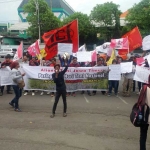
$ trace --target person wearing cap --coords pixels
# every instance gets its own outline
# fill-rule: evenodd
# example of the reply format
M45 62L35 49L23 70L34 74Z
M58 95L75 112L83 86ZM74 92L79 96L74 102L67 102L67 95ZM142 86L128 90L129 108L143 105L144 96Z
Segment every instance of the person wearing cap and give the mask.
M62 71L60 71L60 65L58 64L57 63L54 67L55 71L56 72L52 74L52 76L53 80L56 85L56 91L55 100L52 111L52 115L49 117L54 118L55 114L55 113L57 106L60 96L62 96L64 106L63 117L66 117L67 115L66 113L67 109L66 94L66 87L64 79L64 75L66 72L68 68L68 66L66 63L65 69Z
M11 55L9 54L8 53L5 57L5 61L1 63L1 68L3 68L10 67L12 65L13 61L11 59ZM7 85L7 94L13 94L10 92L11 86L12 85ZM2 96L4 91L4 86L1 86L1 91L0 95Z

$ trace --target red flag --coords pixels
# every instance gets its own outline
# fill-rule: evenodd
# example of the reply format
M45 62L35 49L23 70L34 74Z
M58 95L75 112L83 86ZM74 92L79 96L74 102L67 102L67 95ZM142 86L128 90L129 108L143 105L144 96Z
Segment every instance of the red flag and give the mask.
M28 51L31 56L35 56L40 54L39 41L38 39L36 42L29 46Z
M21 42L17 50L15 55L14 56L13 61L16 61L22 58L23 54L23 42Z
M70 23L62 27L48 32L43 35L43 37L42 37L46 45L45 48L47 54L46 59L48 59L52 58L56 56L58 52L57 44L60 43L72 43L73 45L73 53L76 53L78 50L78 22L79 21L75 20Z
M128 38L129 44L129 52L130 52L136 49L137 48L141 47L142 45L142 37L138 28L139 27L136 27L121 37L124 38ZM128 50L126 49L122 49L124 50L119 50L119 54L122 55L123 54L127 54L128 52Z

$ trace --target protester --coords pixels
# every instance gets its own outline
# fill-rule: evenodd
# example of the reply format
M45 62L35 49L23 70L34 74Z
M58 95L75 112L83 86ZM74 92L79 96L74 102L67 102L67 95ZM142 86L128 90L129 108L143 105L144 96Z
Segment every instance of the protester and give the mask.
M147 136L149 126L150 120L150 115L149 118L148 123L144 124L140 127L140 150L146 150L146 146ZM146 95L146 99L144 100L145 102L145 104L146 102L150 109L150 75L149 77L149 84L147 86ZM140 96L143 97L145 97L142 95L146 94L142 92L145 90L141 90Z
M102 57L99 57L98 61L97 59L97 65L94 66L96 67L101 66L105 66L106 64L103 58ZM101 92L104 96L106 93L106 91L101 91ZM93 91L93 95L96 95L97 92L95 91Z
M133 64L132 68L132 72L130 73L125 73L124 76L123 88L123 92L122 96L127 97L131 96L131 93L133 89L133 79L135 72L135 67ZM129 85L128 89L127 90L127 85Z
M6 61L2 62L1 67L2 68L10 67L13 62L11 59L11 55L9 54L5 56L5 60ZM11 85L7 85L7 94L11 94L13 93L9 91L11 90ZM1 86L1 91L0 95L2 96L4 91L4 86Z
M112 88L114 88L114 92L117 97L118 91L118 86L117 88L118 82L117 80L109 80L108 83L109 85L108 96L111 96L112 92ZM115 64L113 65L117 64L117 62L115 59L112 61L112 65Z
M40 64L40 63L37 59L37 57L33 56L31 60L29 62L29 66L39 66ZM32 96L36 95L35 94L35 91L33 89L32 91ZM25 96L26 94L26 93L24 94ZM27 94L28 94L29 93L27 93Z
M66 94L66 87L64 79L64 75L68 68L68 67L67 63L66 66L64 70L60 72L60 65L58 64L57 63L54 67L55 71L56 72L52 74L52 79L53 77L54 82L56 85L56 92L55 101L53 106L52 115L49 117L53 118L55 115L56 108L60 97L62 94L63 102L64 106L63 117L66 117L67 115L66 113L67 109Z
M73 57L74 56L70 55L70 58L66 58L68 57L64 58L64 55L62 58L59 53L58 57L59 57L61 67L65 67L65 63L67 62L69 66L71 62Z
M80 67L80 65L77 61L77 58L75 57L73 57L73 61L72 62L69 66L70 67ZM73 92L70 94L75 97L77 95L75 94L77 93ZM73 81L74 84L76 81Z
M79 66L84 67L91 67L91 63L89 62L87 62L83 63L85 62L79 64L81 65ZM91 92L88 90L87 89L87 94L90 96L92 96ZM84 94L85 91L82 91L81 94Z
M15 95L14 99L9 103L11 106L15 108L15 111L20 112L21 112L20 108L19 107L19 99L22 95L22 89L19 88L18 83L19 82L23 80L23 76L26 74L20 74L22 73L18 70L19 68L20 67L18 62L13 62L11 66L12 72L12 79L13 83L12 84Z

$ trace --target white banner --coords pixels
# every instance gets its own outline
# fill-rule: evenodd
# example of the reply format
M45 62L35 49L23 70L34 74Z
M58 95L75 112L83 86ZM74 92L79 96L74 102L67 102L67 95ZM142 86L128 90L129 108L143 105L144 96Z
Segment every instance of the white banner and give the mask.
M58 43L58 54L64 54L66 52L70 54L71 56L73 48L73 44L67 43Z
M77 56L78 62L92 62L92 59L91 52L77 52Z
M133 68L133 62L123 62L125 63L121 63L121 73L131 73Z
M148 83L148 79L150 74L150 72L149 68L143 67L137 65L136 67L136 71L134 76L134 80L144 83Z
M109 75L109 80L119 80L117 81L121 80L121 66L119 65L109 65L109 70L110 68Z

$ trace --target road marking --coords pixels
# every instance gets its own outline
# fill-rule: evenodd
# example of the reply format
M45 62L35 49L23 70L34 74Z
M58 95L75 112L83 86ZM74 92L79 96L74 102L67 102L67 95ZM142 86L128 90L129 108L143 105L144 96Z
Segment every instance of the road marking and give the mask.
M83 95L83 96L87 103L89 103L89 100L86 98L84 94Z
M52 97L51 101L53 104L54 100L55 97Z
M122 98L118 96L117 96L121 101L127 105L129 104Z

